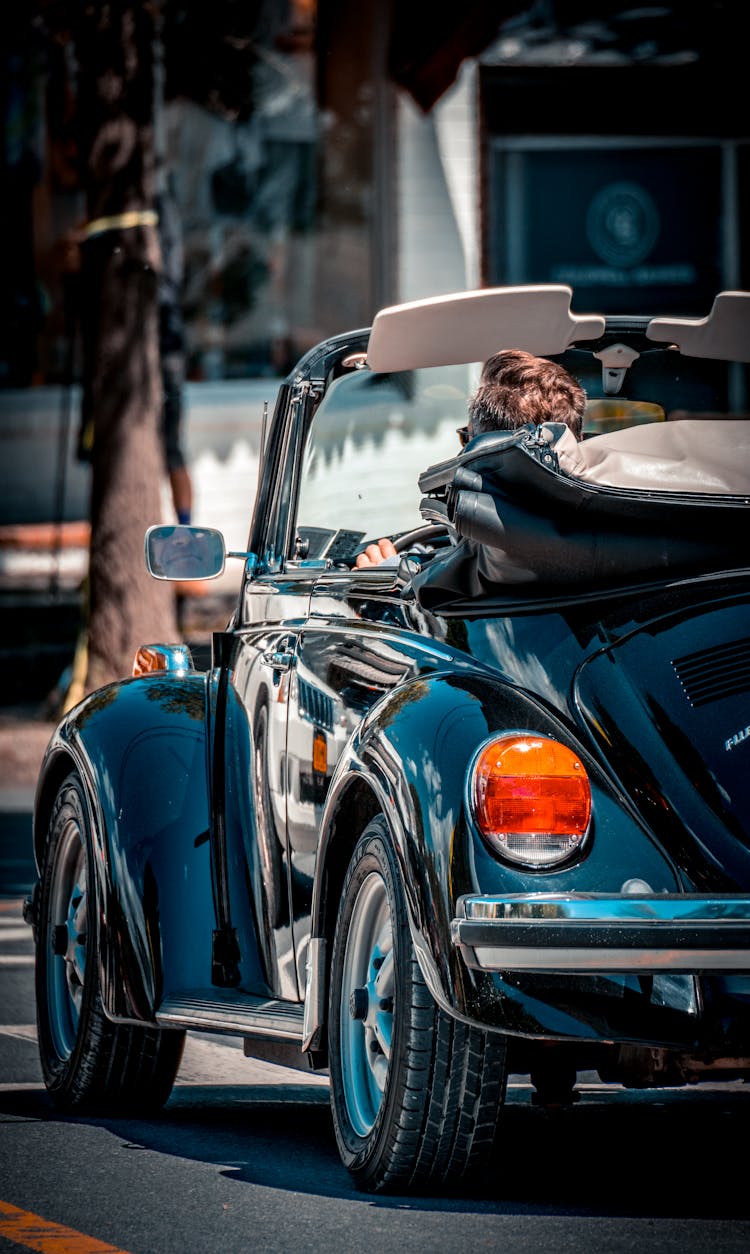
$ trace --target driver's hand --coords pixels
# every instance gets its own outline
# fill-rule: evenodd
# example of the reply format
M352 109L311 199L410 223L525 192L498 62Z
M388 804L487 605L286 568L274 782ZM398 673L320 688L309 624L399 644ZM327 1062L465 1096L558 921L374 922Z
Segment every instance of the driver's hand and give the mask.
M373 567L382 563L385 559L396 555L397 551L392 541L386 537L368 546L356 557L355 568Z

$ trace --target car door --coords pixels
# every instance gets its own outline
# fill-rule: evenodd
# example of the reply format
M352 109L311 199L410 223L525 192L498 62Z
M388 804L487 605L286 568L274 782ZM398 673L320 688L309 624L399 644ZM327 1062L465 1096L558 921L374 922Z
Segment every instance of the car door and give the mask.
M246 991L288 1000L299 1000L290 904L290 875L287 832L287 700L295 663L299 633L306 620L316 569L302 562L285 564L296 461L311 399L311 389L308 384L296 386L279 402L267 456L261 470L252 540L254 554L247 571L234 624L224 639L225 697L216 707L221 729L214 751L219 753L217 800L225 807L217 846L226 863L226 900L224 924L239 952L239 983ZM254 950L258 958L254 967L251 958Z

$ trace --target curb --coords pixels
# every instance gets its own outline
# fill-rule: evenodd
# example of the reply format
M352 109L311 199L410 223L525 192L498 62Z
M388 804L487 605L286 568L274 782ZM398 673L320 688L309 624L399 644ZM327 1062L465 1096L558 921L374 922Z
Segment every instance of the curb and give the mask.
M35 786L18 786L20 787L0 788L0 813L25 813L32 814L36 789Z

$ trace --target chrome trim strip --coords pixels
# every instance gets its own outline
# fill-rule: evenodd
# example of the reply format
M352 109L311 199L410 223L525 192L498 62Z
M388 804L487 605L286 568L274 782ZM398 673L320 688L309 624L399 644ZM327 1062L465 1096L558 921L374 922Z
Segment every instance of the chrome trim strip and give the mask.
M739 895L672 894L644 895L570 894L515 895L504 897L465 896L457 902L458 916L451 923L451 938L469 967L483 970L589 974L595 972L628 973L668 972L690 974L712 971L750 972L750 897Z
M654 974L667 971L673 974L693 974L712 971L750 972L750 951L733 949L721 950L666 950L659 952L653 949L587 948L528 948L524 949L495 946L477 946L470 950L461 947L468 966L483 970L518 971L553 974L572 973L584 975L597 973Z
M458 918L498 922L530 920L537 922L584 921L623 924L630 922L643 922L675 924L679 922L704 923L727 921L750 923L750 896L739 894L714 895L702 894L561 894L543 893L500 896L465 895L457 901Z

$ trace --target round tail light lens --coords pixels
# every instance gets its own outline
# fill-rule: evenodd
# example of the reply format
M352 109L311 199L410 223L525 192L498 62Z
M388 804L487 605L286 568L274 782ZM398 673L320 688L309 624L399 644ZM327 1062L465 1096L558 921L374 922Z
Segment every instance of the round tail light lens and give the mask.
M563 861L580 847L588 831L591 813L591 792L587 773L579 757L565 745L553 739L537 735L513 733L493 739L481 751L474 767L471 793L474 816L482 834L493 851L514 862L533 867L547 867Z

